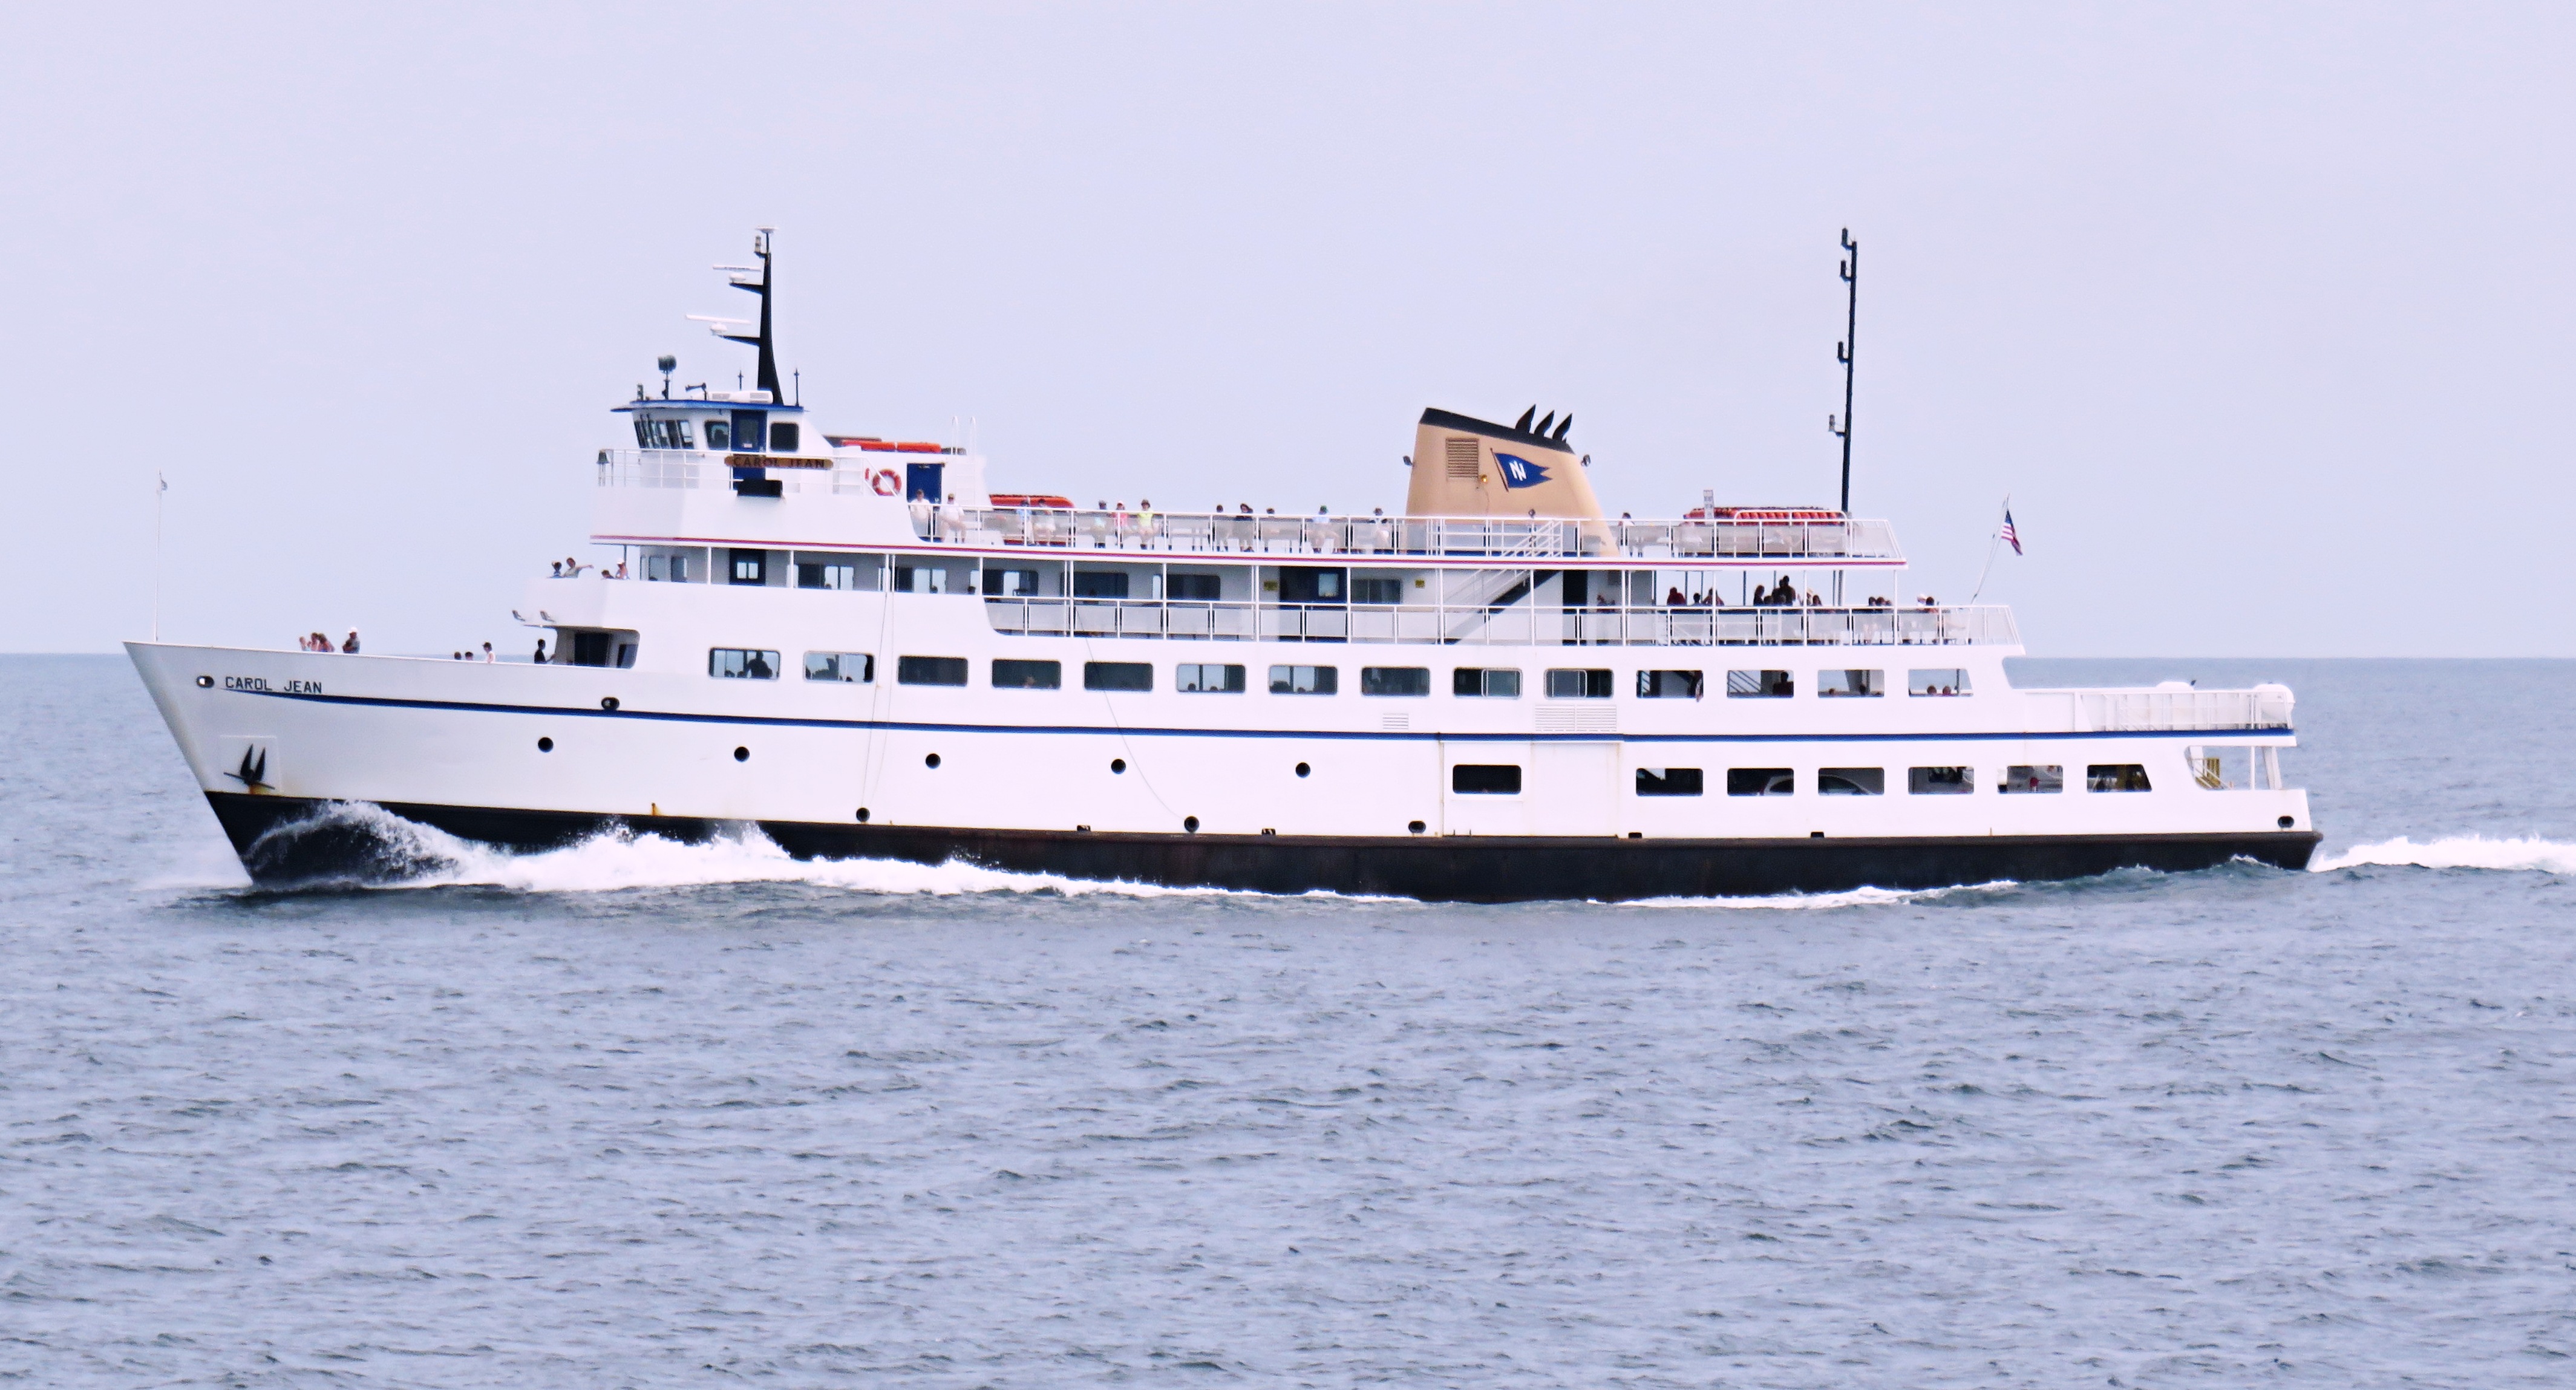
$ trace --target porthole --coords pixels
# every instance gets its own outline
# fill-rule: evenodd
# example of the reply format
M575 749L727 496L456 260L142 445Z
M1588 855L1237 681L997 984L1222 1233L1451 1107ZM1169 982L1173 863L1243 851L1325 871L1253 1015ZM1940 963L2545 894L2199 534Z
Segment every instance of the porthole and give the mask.
M614 712L620 708L620 702L617 697L603 697L599 704L603 711Z
M738 762L746 762L750 756L748 748L738 746L733 752L733 759Z
M549 737L540 737L537 741L537 747L540 752L552 752L554 747L554 741Z
M195 678L195 683L198 688L210 688L214 685L213 678L209 675L200 675Z
M2277 823L2278 827L2285 830L2293 827L2295 823L2295 817L2284 815L2278 818Z
M1311 771L1310 765L1303 761L1295 765L1294 774L1301 779L1309 776Z
M855 817L858 823L865 824L870 821L870 810L864 806L856 809Z
M1127 765L1124 759L1113 759L1110 764L1110 769L1113 774L1123 774Z
M1425 833L1426 825L1424 821L1414 820L1408 823L1408 832L1417 835Z
M941 756L935 752L925 756L924 763L925 767L936 770L941 764Z
M1198 831L1201 822L1195 815L1184 818L1183 825L1185 832L1194 834Z

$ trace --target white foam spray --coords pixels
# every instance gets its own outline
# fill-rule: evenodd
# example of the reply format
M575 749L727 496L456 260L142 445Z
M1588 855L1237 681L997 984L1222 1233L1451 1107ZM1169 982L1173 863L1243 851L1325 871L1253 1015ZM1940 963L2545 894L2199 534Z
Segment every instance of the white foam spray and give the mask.
M2455 868L2576 874L2576 845L2530 837L2494 839L2474 836L2438 838L2420 846L2407 837L2360 845L2312 864L2311 871L2319 872L2368 865L2403 866L2449 869Z

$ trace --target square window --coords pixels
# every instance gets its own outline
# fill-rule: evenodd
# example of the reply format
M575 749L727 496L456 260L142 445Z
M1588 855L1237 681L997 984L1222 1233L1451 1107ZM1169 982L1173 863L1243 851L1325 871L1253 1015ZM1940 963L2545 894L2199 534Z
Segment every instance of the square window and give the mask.
M1613 693L1613 673L1605 669L1551 669L1546 673L1547 697L1551 699L1609 699Z
M1703 771L1697 768L1641 768L1635 771L1635 795L1643 797L1673 796L1696 797L1703 795Z
M1245 667L1241 665L1208 663L1204 664L1183 663L1175 666L1175 689L1184 693L1244 693L1246 686Z
M1053 690L1061 687L1061 662L1052 660L996 659L992 662L991 683L996 689L1032 689Z
M1794 682L1789 672L1782 670L1729 670L1727 678L1727 695L1731 698L1790 698L1794 696Z
M924 656L901 656L898 661L898 683L910 685L952 686L962 687L968 684L968 661L963 658Z
M2097 764L2087 766L2086 788L2088 792L2147 792L2152 790L2146 768L2137 764Z
M1456 668L1453 672L1453 695L1457 697L1518 699L1521 692L1521 673L1516 669L1484 668Z
M1968 794L1974 791L1974 770L1964 766L1935 766L1931 767L1913 767L1908 770L1908 792L1912 795Z
M1704 694L1704 673L1696 670L1640 670L1636 676L1636 695L1642 699L1699 699Z
M1269 691L1273 694L1298 694L1337 695L1337 668L1332 666L1274 665L1269 668Z
M710 649L709 674L714 677L732 679L776 679L780 664L779 652L754 649Z
M807 652L803 659L805 679L849 683L868 683L873 681L873 656L863 653L827 652Z
M1885 696L1887 684L1882 670L1834 668L1817 671L1817 695L1821 698L1878 698Z
M1149 663L1111 662L1086 662L1084 668L1084 685L1087 690L1102 691L1147 692L1153 688L1153 666Z
M1452 767L1452 792L1464 795L1516 795L1521 791L1522 773L1519 765L1485 765L1457 764Z
M1970 695L1971 689L1968 673L1964 668L1931 668L1910 670L1908 683L1909 695L1916 697L1945 697Z
M1733 768L1728 770L1727 790L1729 796L1793 795L1795 783L1793 770L1785 768Z
M2065 790L2062 765L2009 765L2005 770L2003 779L1998 783L1997 791L2004 794L2059 794Z
M1817 776L1817 791L1819 795L1847 795L1876 796L1885 794L1885 777L1883 768L1844 767L1840 768L1819 768Z
M1427 696L1430 688L1428 668L1396 667L1363 667L1361 693L1365 696Z

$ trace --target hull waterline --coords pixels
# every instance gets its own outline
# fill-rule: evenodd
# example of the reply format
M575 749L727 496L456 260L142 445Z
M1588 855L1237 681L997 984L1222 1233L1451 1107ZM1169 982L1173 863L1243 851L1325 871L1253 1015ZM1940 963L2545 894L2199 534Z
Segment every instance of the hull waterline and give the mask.
M886 859L928 864L962 861L998 870L1082 879L1290 894L1317 891L1460 902L1763 896L1876 888L1912 890L1991 882L2078 878L2129 868L2186 873L2242 858L2288 870L2304 869L2321 837L2313 831L1803 839L1624 839L1604 837L1440 836L1419 838L1120 834L764 821L748 822L797 859ZM207 797L250 875L263 886L394 880L418 868L418 850L392 843L368 821L331 814L339 803L211 791ZM393 803L382 810L467 841L513 851L541 851L620 831L698 843L744 825L713 820Z

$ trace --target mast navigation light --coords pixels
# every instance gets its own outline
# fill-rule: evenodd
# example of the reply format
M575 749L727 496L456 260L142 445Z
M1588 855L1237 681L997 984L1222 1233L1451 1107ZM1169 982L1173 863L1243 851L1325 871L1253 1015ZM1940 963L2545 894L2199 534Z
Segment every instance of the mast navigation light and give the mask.
M662 398L666 400L671 397L671 378L676 368L677 360L675 356L670 354L663 354L657 358L657 366L664 379Z

